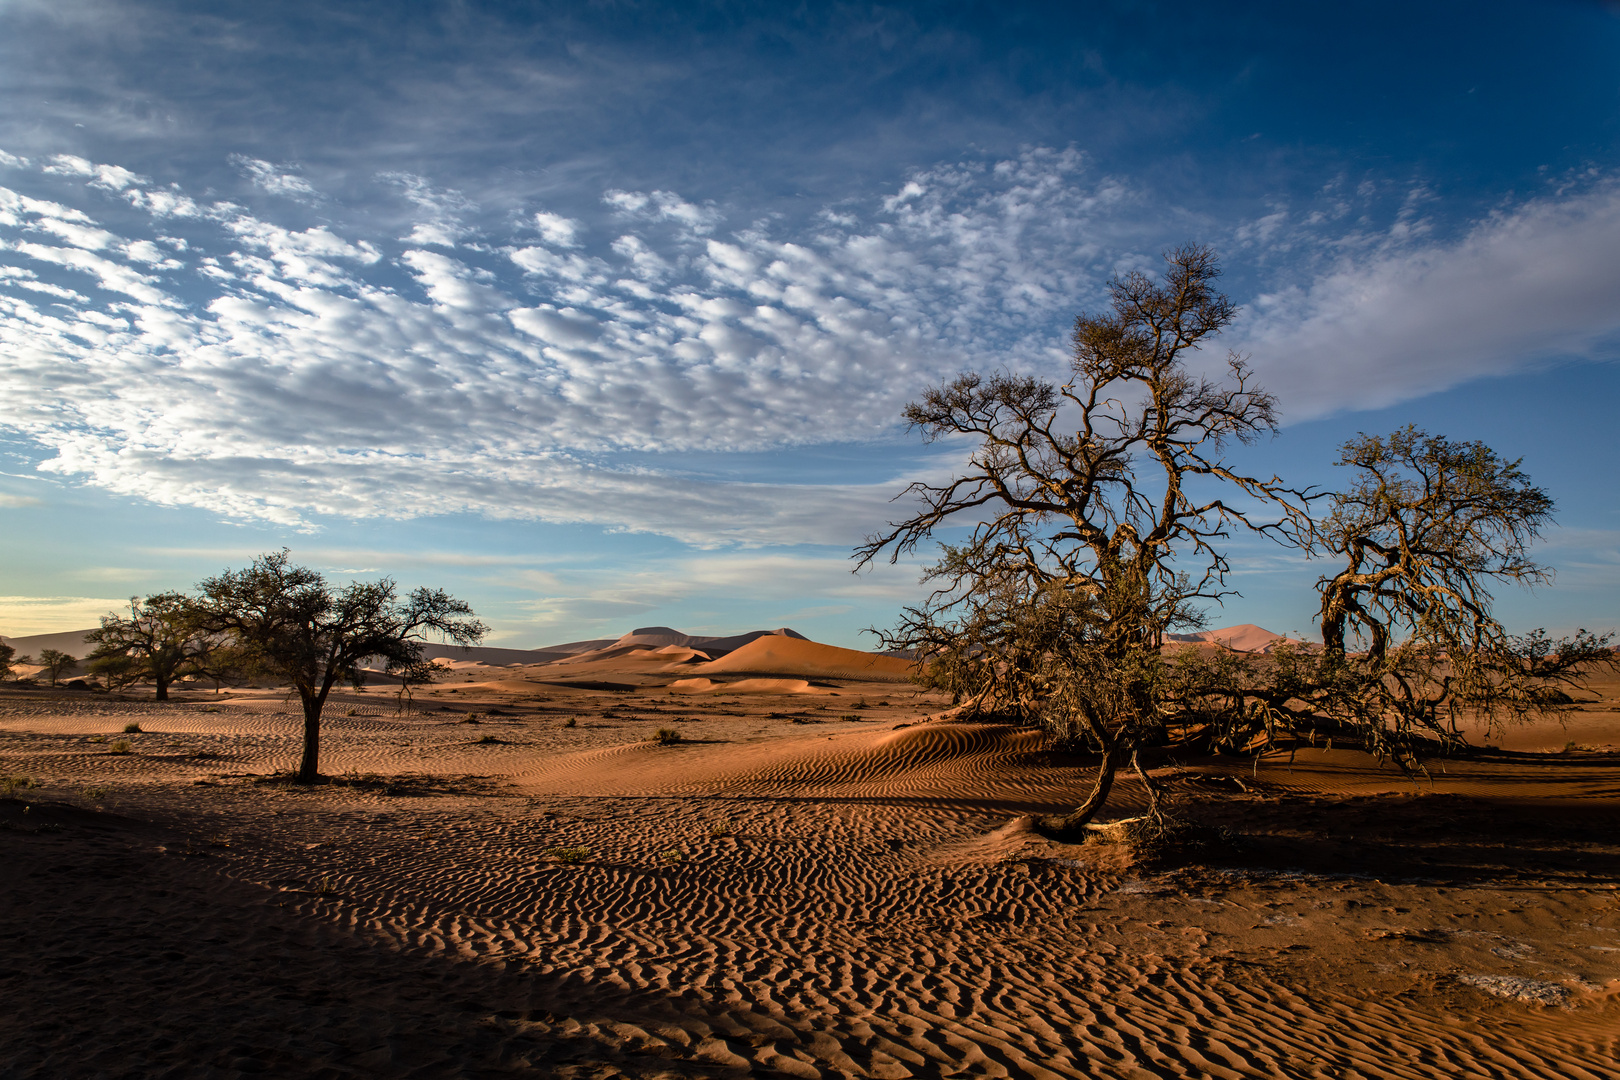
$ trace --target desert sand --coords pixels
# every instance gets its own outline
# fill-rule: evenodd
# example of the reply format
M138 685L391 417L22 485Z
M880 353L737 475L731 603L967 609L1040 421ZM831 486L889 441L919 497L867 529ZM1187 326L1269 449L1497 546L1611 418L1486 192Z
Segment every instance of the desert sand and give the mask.
M1151 857L1122 843L1052 844L1031 829L1030 815L1070 808L1089 784L1089 760L1050 753L1033 730L936 720L945 703L902 681L904 663L772 634L711 655L690 642L600 642L544 663L499 666L461 659L403 715L391 686L337 693L325 711L322 786L287 784L300 745L298 711L279 690L185 691L171 704L85 691L0 690L0 775L23 778L0 803L5 964L0 966L0 1077L813 1076L1620 1077L1620 680L1606 676L1557 722L1486 737L1494 749L1447 762L1418 784L1356 750L1301 747L1244 758L1154 759L1182 814L1230 831L1198 848ZM1140 787L1122 781L1105 817L1140 809Z

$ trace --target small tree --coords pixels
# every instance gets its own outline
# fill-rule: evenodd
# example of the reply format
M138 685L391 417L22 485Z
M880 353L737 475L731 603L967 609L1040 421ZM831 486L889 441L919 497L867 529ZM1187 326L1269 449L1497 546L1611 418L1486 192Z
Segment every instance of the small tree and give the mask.
M1199 625L1198 605L1224 596L1228 561L1215 544L1236 528L1277 535L1303 508L1305 497L1277 480L1241 474L1223 461L1222 450L1232 440L1247 442L1275 430L1275 401L1253 383L1242 358L1231 354L1225 380L1200 379L1187 369L1188 358L1232 320L1237 308L1213 287L1220 270L1210 248L1191 246L1169 251L1162 280L1135 271L1111 281L1112 313L1081 316L1075 323L1070 381L1061 387L1031 376L963 374L907 407L905 417L929 440L964 434L980 441L964 474L941 486L913 484L924 509L857 549L861 567L888 549L891 561L958 519L972 523L971 534L924 575L937 586L923 607L910 609L899 630L879 635L888 648L917 648L952 679L953 692L1019 711L1036 711L1102 755L1093 791L1074 812L1046 823L1059 835L1079 831L1105 803L1117 769L1163 731L1166 678L1160 650L1167 630Z
M362 662L380 658L386 670L420 682L432 677L421 647L430 632L464 647L477 643L487 631L468 605L439 590L418 588L402 600L392 579L333 588L319 572L290 564L287 550L257 558L249 569L223 573L199 583L206 630L223 636L239 669L287 680L299 695L304 711L304 741L297 781L310 784L318 780L320 717L329 692L340 681L356 679Z
M150 679L155 685L155 700L168 700L169 686L178 679L206 672L208 660L213 651L214 639L203 627L203 614L195 600L181 593L171 592L148 596L144 602L138 597L131 597L129 618L110 613L100 619L101 626L85 636L96 646L87 659L90 671L107 679L109 685L120 686Z
M5 642L0 642L0 679L9 680L13 675L12 666L15 660L16 654L15 647Z
M57 650L48 648L41 650L39 657L39 663L44 668L49 680L49 686L56 686L61 676L75 667L78 662L77 658L70 654Z

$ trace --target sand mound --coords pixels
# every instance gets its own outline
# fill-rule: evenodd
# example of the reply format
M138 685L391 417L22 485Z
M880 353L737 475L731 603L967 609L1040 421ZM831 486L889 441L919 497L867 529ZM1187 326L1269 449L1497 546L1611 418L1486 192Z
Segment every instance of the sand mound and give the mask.
M758 638L717 660L693 669L699 673L739 673L885 681L908 681L915 669L911 663L900 659L822 644L799 638L769 636Z

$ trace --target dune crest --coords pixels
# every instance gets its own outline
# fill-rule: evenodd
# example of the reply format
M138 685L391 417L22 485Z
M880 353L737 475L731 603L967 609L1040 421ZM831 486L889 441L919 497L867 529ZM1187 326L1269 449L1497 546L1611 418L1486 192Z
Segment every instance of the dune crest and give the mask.
M811 678L834 678L900 682L909 680L915 669L911 662L891 657L817 643L804 638L772 635L758 638L718 659L692 669L697 673L744 673L770 675L793 675Z

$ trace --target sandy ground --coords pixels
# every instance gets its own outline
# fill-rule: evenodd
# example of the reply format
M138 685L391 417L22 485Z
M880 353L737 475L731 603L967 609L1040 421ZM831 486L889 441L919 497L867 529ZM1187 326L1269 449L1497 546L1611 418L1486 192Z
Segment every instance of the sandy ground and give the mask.
M1027 730L922 721L937 706L901 682L830 678L802 655L767 671L696 669L701 658L639 653L574 665L495 669L465 665L400 717L389 689L345 693L329 704L322 767L336 782L304 790L275 775L297 761L300 721L277 693L195 694L166 705L89 693L0 691L0 775L30 778L0 801L0 1077L819 1076L1620 1077L1620 685L1609 679L1557 724L1512 732L1418 785L1346 749L1156 763L1186 814L1231 833L1159 864L1116 844L1054 845L1036 836L1023 816L1071 806L1089 780L1084 759L1050 756ZM1118 817L1140 805L1140 788L1123 783L1109 811Z

